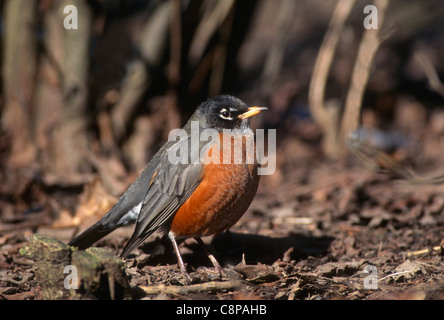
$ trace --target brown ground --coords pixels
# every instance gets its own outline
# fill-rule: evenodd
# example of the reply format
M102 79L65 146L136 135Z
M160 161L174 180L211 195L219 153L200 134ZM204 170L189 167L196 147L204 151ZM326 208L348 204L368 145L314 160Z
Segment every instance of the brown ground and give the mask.
M213 289L196 286L193 290L169 294L156 285L165 285L174 288L184 286L169 240L154 235L127 260L126 272L131 286L150 286L154 291L147 299L405 299L444 299L444 270L442 242L444 238L444 197L442 186L412 185L366 170L362 164L352 160L347 163L328 161L319 156L317 147L294 138L288 138L279 147L279 151L292 155L280 163L280 169L272 176L263 178L257 197L246 214L229 232L208 241L228 274L224 280L243 280L225 288L226 282L220 282L212 269L199 268L212 266L194 240L187 240L182 246L183 255L195 284L216 283ZM73 228L57 228L39 225L47 218L37 210L12 220L3 219L0 225L3 231L0 235L0 299L41 299L41 292L35 280L32 261L20 256L19 250L32 233L44 233L67 242L73 233ZM440 140L432 130L426 130L427 138L411 161L422 168L440 165L432 151L426 154L427 150L437 150ZM118 254L131 231L130 227L112 234L97 244ZM370 266L377 267L371 272L378 277L377 289L365 288L366 270Z

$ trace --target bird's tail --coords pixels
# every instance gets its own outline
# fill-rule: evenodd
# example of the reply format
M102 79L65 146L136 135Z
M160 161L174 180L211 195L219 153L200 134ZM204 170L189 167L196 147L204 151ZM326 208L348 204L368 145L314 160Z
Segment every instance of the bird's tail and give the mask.
M87 248L116 229L115 227L106 226L102 221L99 221L93 225L82 233L77 236L68 243L68 245L77 247L82 250Z
M154 230L150 232L145 234L142 236L133 234L129 240L128 240L123 249L121 254L121 258L125 258L136 248L141 244L142 244L145 239L149 237L154 231Z

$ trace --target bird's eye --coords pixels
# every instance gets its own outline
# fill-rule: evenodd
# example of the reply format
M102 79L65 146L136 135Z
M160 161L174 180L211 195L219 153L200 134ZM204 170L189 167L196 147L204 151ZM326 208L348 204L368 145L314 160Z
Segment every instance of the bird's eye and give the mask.
M222 109L220 112L220 117L227 120L232 120L231 113L227 110L226 109Z

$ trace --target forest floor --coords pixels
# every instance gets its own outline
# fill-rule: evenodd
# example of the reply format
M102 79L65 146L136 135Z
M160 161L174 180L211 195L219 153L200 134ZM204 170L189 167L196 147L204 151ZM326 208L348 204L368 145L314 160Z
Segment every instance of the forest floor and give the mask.
M317 147L290 136L278 146L278 155L286 155L285 161L278 158L278 170L275 175L263 178L256 198L243 218L228 232L213 238L205 239L224 268L225 277L221 280L211 267L211 263L193 239L186 240L181 246L183 257L194 281L187 286L176 264L176 259L169 241L159 235L153 235L127 259L125 272L130 286L151 288L143 299L262 299L270 300L317 299L444 299L444 194L442 185L413 185L368 170L358 161L332 162L322 158ZM13 219L4 214L0 223L0 300L42 299L41 289L35 278L34 261L20 255L20 249L34 233L46 234L66 242L73 236L74 228L54 228L51 224L39 225L39 221L49 221L38 209ZM442 137L433 132L433 126L424 125L425 134L413 162L421 169L442 167ZM131 232L131 227L114 232L96 244L118 255Z

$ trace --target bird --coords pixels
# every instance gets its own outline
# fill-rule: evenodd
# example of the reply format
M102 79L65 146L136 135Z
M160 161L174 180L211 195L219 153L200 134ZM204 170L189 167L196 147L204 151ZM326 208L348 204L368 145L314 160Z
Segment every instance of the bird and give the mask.
M249 107L239 98L229 95L219 95L208 99L200 104L182 129L184 137L180 139L169 139L151 159L137 179L133 182L116 203L102 218L86 230L72 239L68 244L81 249L86 249L116 229L135 223L134 231L122 250L121 257L125 258L154 232L159 229L169 236L181 271L189 283L191 281L182 258L177 241L193 237L203 249L219 274L224 274L221 265L205 245L200 237L216 235L231 228L246 212L256 194L260 178L258 171L260 165L255 153L254 131L250 127L250 117L258 114L268 108L255 106ZM215 141L202 141L198 138L198 143L193 146L193 127L199 134L207 130L217 133ZM172 156L181 150L187 152L181 159L186 161L171 161ZM248 153L248 139L253 143L252 155ZM235 161L237 156L242 156L241 161ZM235 141L240 138L242 142L236 145ZM228 153L227 159L222 158Z

